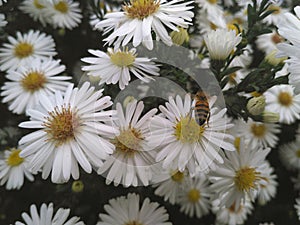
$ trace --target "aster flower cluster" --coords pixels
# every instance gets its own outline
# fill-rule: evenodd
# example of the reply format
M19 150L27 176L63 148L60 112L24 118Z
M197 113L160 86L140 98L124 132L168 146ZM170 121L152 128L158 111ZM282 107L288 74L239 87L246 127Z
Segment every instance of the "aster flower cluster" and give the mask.
M296 224L300 219L300 73L300 6L297 0L280 1L272 0L132 0L128 1L114 0L24 0L20 2L0 0L0 88L1 104L0 155L0 196L7 195L8 199L0 209L0 223L33 224L81 225L86 224L109 225L145 225L208 224L227 225L288 223L284 218L265 216L264 212L281 202L278 186L283 189L290 183L294 185L292 202L288 202L284 212L289 224ZM20 202L17 213L25 211L17 216L7 211L15 201ZM28 199L25 195L35 198L37 192L41 199Z

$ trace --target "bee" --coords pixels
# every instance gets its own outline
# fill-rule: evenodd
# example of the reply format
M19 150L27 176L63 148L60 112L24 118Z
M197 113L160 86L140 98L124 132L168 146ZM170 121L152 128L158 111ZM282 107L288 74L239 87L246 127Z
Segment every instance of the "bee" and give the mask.
M199 126L203 126L206 122L209 127L208 121L209 122L210 115L210 111L208 99L205 93L201 90L199 90L195 95L194 100L195 98L195 106L190 109L193 110L194 110L195 115L195 119Z

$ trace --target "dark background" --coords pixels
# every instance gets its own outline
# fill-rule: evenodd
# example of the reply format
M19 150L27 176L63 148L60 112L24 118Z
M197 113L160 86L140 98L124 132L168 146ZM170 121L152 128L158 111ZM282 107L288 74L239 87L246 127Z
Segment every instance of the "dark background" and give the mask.
M42 203L48 203L53 202L55 209L62 207L71 208L71 215L79 216L88 225L96 224L99 212L104 212L103 206L107 203L109 199L123 195L132 192L139 193L143 199L147 197L165 206L169 212L170 218L174 225L209 225L214 223L214 216L211 214L200 219L192 219L179 212L179 206L173 206L166 202L161 198L154 195L154 189L150 187L126 188L111 185L107 186L103 177L99 176L94 172L90 174L81 173L80 178L84 185L83 192L77 193L72 192L72 180L65 184L58 185L52 184L50 180L42 180L38 174L33 183L26 181L21 190L7 191L4 186L0 187L0 224L9 224L21 219L21 212L28 212L31 204L36 204L39 208ZM55 57L62 60L62 64L66 65L68 74L79 77L81 76L80 67L78 65L80 58L89 55L87 50L90 49L102 48L101 36L100 33L92 30L88 23L88 10L86 9L87 1L80 1L84 16L82 23L79 27L71 31L66 30L64 35L61 35L61 31L52 29L50 26L44 28L41 24L33 22L31 18L18 10L19 0L7 0L9 1L0 8L0 13L4 13L9 24L4 28L5 32L1 34L0 42L6 42L7 34L15 36L16 31L26 32L30 29L35 29L52 35L56 43L58 55ZM245 224L248 225L257 225L261 222L274 222L275 225L291 225L300 224L295 211L294 206L297 195L290 180L291 176L295 176L296 174L288 172L282 165L278 158L278 149L274 148L268 157L271 164L275 169L278 179L279 184L276 198L264 206L254 205L255 209ZM0 128L11 126L17 127L18 123L28 119L23 116L17 116L8 111L6 104L0 104ZM293 139L295 130L297 126L284 126L280 135L280 143L284 143ZM2 151L7 147L13 147L17 145L19 136L10 142L10 146L2 146ZM4 73L0 73L0 85L2 86L5 80ZM107 90L113 95L118 89L114 87ZM30 132L21 130L22 134ZM76 83L78 79L72 80Z

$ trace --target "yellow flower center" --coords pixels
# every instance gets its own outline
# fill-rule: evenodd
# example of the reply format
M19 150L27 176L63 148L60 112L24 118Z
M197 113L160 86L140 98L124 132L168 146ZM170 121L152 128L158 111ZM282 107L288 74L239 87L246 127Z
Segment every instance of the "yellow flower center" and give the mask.
M20 59L25 58L33 54L34 50L33 45L26 42L21 42L19 43L15 46L14 53L16 57Z
M290 106L292 103L293 99L291 95L289 94L291 93L285 92L280 92L279 97L278 95L278 100L281 105L286 106Z
M68 11L68 5L67 3L63 1L60 1L54 5L55 10L56 10L64 14L66 14Z
M299 159L300 158L300 149L296 151L296 155Z
M234 145L238 152L240 151L240 144L241 138L240 137L236 137L234 141Z
M227 27L229 30L234 30L236 33L236 35L240 33L242 31L240 26L238 26L238 27L234 24L236 23L229 23L228 22ZM239 29L237 28L239 27Z
M143 225L143 224L137 221L131 221L124 224L125 225Z
M127 67L131 66L134 62L136 57L133 53L127 50L123 51L119 51L114 53L110 53L110 58L111 62L117 66L122 67Z
M171 177L171 178L174 182L178 182L178 183L182 182L184 177L184 173L179 171L178 171L174 173L173 173Z
M274 33L271 38L272 42L275 44L277 44L283 42L284 39L278 34L276 33Z
M279 14L281 12L281 8L278 6L274 5L270 5L268 8L268 10L276 10L271 14Z
M185 117L180 119L175 126L175 131L174 135L176 136L177 140L179 140L183 143L194 143L199 141L205 129L204 126L199 126L195 119L190 117L191 116L187 116Z
M260 179L259 175L261 174L255 170L255 168L246 167L244 168L239 169L241 170L236 171L236 176L235 174L234 181L235 185L239 191L243 191L248 192L250 189L255 188L256 184L254 183Z
M47 80L43 73L41 73L36 71L28 73L21 81L21 84L23 88L27 91L32 92L34 92L44 87L44 83L45 84Z
M207 0L208 2L212 4L216 4L218 0Z
M136 18L142 20L155 13L159 9L160 5L160 1L154 0L131 0L130 3L123 5L123 9L128 17L134 19Z
M39 0L34 0L33 3L33 4L37 9L41 9L45 8L45 6L41 4L40 4Z
M50 112L49 113L49 117L47 117L47 121L44 123L45 129L45 130L48 134L50 138L49 140L51 140L55 142L56 146L58 146L69 141L74 138L75 133L76 129L80 126L78 117L77 117L75 112L72 111L70 106L67 107L63 106L61 108L55 107L54 111Z
M252 132L254 136L259 137L263 137L265 134L266 130L266 126L263 124L252 124L251 127L251 132Z
M19 154L21 151L21 150L13 148L8 158L7 157L7 161L6 161L8 165L12 167L13 166L17 166L21 164L22 162L23 164L24 159L19 156Z
M200 198L201 197L200 194L199 190L195 189L191 189L188 193L188 198L190 202L194 203L198 202L198 201Z
M112 142L116 147L116 151L131 155L138 151L140 151L142 147L141 144L142 140L144 139L141 134L140 132L133 128L129 128L129 129L121 131L121 132Z

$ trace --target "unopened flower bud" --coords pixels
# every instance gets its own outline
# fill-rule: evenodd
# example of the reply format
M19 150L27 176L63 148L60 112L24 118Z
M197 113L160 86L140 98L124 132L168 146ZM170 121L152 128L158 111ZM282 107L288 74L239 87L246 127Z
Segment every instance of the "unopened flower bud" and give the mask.
M172 31L170 35L174 44L178 45L182 45L184 42L188 42L189 40L189 35L187 31L188 30L181 27L178 27L179 32L175 31Z
M266 54L265 61L274 66L278 65L279 64L284 62L285 59L286 61L287 57L279 57L281 58L276 57L277 51L278 50L274 50L271 52L267 55Z
M262 114L263 120L264 122L269 123L275 123L279 122L279 120L280 118L278 113L271 112L265 111Z
M132 96L128 96L124 99L123 104L123 106L126 108L128 104L134 100L136 99Z
M247 110L248 110L250 114L255 115L259 115L264 111L266 103L265 101L265 97L264 96L260 96L258 97L254 97L249 100L247 104Z
M80 180L76 181L75 180L72 184L72 191L76 193L82 192L84 188L84 185L82 181Z

